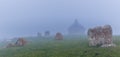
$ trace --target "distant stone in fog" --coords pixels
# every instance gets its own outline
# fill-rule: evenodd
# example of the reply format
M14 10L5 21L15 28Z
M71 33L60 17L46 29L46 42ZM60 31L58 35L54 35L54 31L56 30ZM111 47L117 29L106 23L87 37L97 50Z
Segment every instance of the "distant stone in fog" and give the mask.
M50 36L50 31L45 31L45 36Z
M39 31L37 34L38 37L42 37L42 35Z
M63 35L62 34L58 32L59 33L56 33L55 39L58 40L63 40Z
M101 27L103 26L99 26L89 29L88 30L89 44L89 46L99 46L104 47L115 46L115 44L113 44L112 35L112 27L109 25L104 25L106 26Z

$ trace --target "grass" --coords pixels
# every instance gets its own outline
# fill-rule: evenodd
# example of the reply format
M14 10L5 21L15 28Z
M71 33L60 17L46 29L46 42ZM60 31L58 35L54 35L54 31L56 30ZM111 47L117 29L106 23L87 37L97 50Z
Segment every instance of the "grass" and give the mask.
M23 47L19 47L5 48L0 49L0 57L120 57L120 36L114 36L113 39L115 44L117 44L117 47L106 48L94 47L90 47L88 46L88 42L87 37L73 36L66 36L65 35L64 40L55 40L54 37L47 37L49 38L43 37L29 37L25 39L29 42L28 43L27 45Z

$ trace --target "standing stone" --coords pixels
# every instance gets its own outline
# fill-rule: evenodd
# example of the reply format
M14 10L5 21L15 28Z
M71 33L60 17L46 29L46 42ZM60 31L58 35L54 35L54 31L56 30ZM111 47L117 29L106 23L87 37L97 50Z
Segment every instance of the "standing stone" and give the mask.
M56 33L55 39L58 40L63 40L63 35L62 34L58 32L59 33Z
M115 44L113 44L112 35L112 27L109 25L104 25L106 26L101 27L103 26L99 26L89 29L88 30L89 43L89 46L97 46L106 47L115 46Z
M45 31L45 35L46 37L50 36L50 31Z
M37 35L38 37L42 37L42 34L38 32Z

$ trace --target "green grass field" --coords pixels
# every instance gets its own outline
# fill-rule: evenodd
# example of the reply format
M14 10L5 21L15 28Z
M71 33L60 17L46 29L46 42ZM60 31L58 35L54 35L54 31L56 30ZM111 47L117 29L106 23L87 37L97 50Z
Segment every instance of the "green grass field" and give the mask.
M119 36L115 36L113 37L114 43L118 46L116 47L105 48L95 47L90 47L88 46L88 42L87 37L74 36L70 37L71 36L66 36L65 35L64 40L55 40L54 37L47 37L49 38L41 37L29 37L25 39L29 42L23 47L19 47L5 48L1 48L0 51L0 57L120 57L120 39L119 39L120 37Z

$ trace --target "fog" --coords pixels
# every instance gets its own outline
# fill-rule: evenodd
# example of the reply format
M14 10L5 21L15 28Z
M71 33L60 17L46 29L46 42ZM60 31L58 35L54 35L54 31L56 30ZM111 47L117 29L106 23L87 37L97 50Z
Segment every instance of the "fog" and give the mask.
M119 4L120 6L120 1L118 0L83 0L0 0L0 39L7 38L23 36L35 36L37 32L45 33L43 31L50 30L52 34L55 34L55 32L61 32L65 34L67 34L67 30L69 26L73 23L75 19L78 19L79 23L85 27L86 29L86 30L91 27L102 25L109 24L111 25L113 29L113 33L116 35L119 35L120 33L120 23L119 25L120 17L120 9Z

